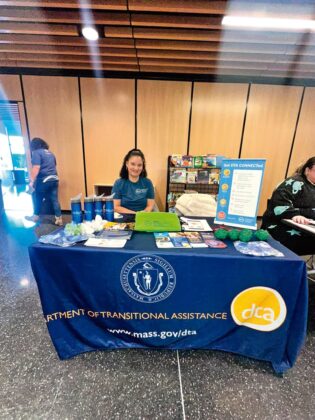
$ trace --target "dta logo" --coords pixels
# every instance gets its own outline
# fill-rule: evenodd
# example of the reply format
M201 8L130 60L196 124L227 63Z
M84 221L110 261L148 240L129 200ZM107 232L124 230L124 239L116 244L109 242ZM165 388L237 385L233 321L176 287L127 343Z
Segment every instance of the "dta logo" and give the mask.
M280 327L285 320L287 311L285 302L280 294L276 290L266 287L259 286L246 289L237 295L232 302L231 307L231 314L236 324L246 326L253 329L261 331L272 331Z
M174 290L176 283L176 275L174 269L167 261L160 257L152 255L139 255L127 261L124 265L121 271L120 278L123 289L130 297L140 302L155 303L166 299Z

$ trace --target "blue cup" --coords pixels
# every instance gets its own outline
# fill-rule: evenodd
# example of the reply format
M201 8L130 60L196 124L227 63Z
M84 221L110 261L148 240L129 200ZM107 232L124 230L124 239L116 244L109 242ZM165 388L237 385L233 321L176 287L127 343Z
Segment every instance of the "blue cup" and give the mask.
M108 221L114 221L114 205L113 200L106 200L105 203L105 219Z
M98 215L102 217L103 217L103 202L102 198L96 198L94 202L95 206L95 216Z
M74 199L76 200L71 200L71 206L72 222L77 224L82 222L82 217L81 200L79 199Z
M94 199L89 197L86 197L84 200L84 217L86 221L92 221L94 218Z

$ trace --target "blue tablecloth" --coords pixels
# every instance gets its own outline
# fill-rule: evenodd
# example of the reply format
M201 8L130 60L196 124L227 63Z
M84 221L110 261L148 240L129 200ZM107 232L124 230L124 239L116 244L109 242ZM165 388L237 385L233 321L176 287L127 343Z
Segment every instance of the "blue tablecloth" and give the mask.
M308 295L305 262L275 241L270 240L271 244L284 253L286 257L252 257L238 253L230 241L227 249L156 249L153 234L135 233L124 249L87 248L80 244L70 248L62 248L36 243L29 248L31 264L38 286L45 318L51 338L61 360L85 352L100 349L135 348L191 349L217 349L271 362L275 371L281 373L293 366L304 342L306 332Z

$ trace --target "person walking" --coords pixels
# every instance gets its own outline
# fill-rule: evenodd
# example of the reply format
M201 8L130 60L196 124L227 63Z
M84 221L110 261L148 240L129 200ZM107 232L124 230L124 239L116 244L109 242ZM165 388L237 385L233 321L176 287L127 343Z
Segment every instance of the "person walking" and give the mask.
M58 198L58 194L59 180L56 167L56 159L54 154L49 150L49 146L42 138L33 138L30 144L32 159L32 167L30 177L30 188L34 188L34 214L31 216L26 216L25 219L37 223L39 220L39 216L42 204L44 198L51 202L55 216L55 224L59 226L63 225L60 206Z

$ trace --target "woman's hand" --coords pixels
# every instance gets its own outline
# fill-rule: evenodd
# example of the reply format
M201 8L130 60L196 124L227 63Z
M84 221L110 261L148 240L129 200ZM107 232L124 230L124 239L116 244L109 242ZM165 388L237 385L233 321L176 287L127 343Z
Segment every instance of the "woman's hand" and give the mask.
M116 212L122 214L135 214L136 212L134 211L121 206L121 200L115 199L114 199L114 212Z
M147 205L145 209L142 211L147 212L152 212L155 204L155 200L153 199L147 199Z
M306 217L299 215L292 217L292 219L293 221L300 224L307 225L310 223L308 219Z

